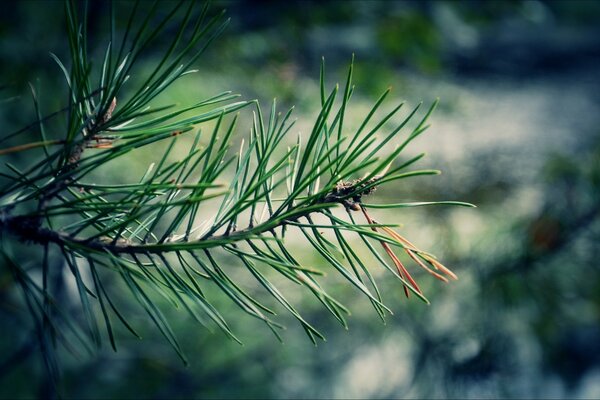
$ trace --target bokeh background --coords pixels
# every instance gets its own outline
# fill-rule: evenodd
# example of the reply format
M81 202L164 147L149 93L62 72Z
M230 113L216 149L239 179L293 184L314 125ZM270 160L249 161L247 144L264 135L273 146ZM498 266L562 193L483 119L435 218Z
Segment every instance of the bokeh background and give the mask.
M144 333L141 342L120 331L118 354L106 347L93 357L62 354L64 398L79 398L600 398L600 47L600 1L305 1L216 1L214 9L226 8L232 24L198 63L199 72L164 95L164 101L186 104L227 89L268 104L275 96L282 109L296 105L297 131L307 131L319 111L318 74L322 55L326 60L328 86L342 81L354 52L356 89L349 112L358 124L380 93L391 85L393 98L412 104L441 98L429 131L407 149L408 154L429 153L419 166L443 169L442 176L420 178L377 191L378 201L431 200L461 200L477 204L477 209L443 207L373 212L377 219L402 223L401 233L438 256L458 274L461 280L445 285L418 274L433 305L405 299L398 283L380 274L385 303L395 312L383 325L365 297L359 296L341 280L333 278L328 288L353 311L346 331L306 294L287 292L307 319L324 331L328 342L313 346L295 321L284 314L277 320L287 326L281 345L264 325L244 315L223 296L218 305L244 343L243 347L217 332L212 333L192 322L182 310L167 313L192 365L185 367L140 311L131 305L133 323ZM48 51L66 57L67 47L61 1L22 1L4 5L0 17L0 122L4 133L29 123L35 117L27 82L36 84L43 107L49 112L64 105L64 82ZM0 398L44 396L49 387L36 347L27 345L31 324L8 270L0 266ZM101 51L107 42L106 3L90 2L91 51ZM127 172L145 169L153 154L127 161ZM16 154L2 160L27 163L29 154ZM122 164L115 164L114 175L127 180ZM151 51L145 61L151 66L154 59Z

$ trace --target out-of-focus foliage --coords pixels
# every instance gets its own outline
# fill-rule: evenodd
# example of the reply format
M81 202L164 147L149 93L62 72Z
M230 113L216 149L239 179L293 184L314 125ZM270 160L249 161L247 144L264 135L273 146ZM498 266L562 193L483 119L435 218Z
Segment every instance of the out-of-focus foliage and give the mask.
M349 332L342 332L310 299L293 298L323 330L329 341L314 348L290 320L281 346L257 323L240 314L231 327L245 341L243 347L193 327L183 313L175 313L175 328L192 365L185 369L141 315L137 323L143 330L145 341L126 343L120 353L103 352L96 358L63 356L66 369L64 388L69 397L447 397L600 397L600 265L597 260L600 240L600 117L597 112L600 101L600 8L597 2L582 1L348 2L223 2L233 20L231 29L208 54L197 81L176 87L168 96L189 103L211 90L237 88L246 95L267 100L274 96L305 111L315 111L310 99L317 94L318 61L325 55L331 71L346 64L353 51L357 56L356 84L374 94L392 84L395 94L412 102L440 95L442 105L430 131L414 151L428 151L430 163L444 171L443 179L376 192L382 201L422 199L459 198L478 204L478 211L442 208L396 213L392 217L405 223L403 231L416 234L415 243L438 249L460 277L458 284L441 288L427 287L433 304L429 307L403 300L402 293L382 285L395 314L382 326L364 299L354 301ZM29 122L32 110L23 99L11 99L26 92L26 82L37 77L46 94L55 92L58 72L46 53L60 51L63 25L60 7L48 7L45 2L12 3L1 16L0 70L3 81L1 117L3 130ZM22 333L30 323L16 317L15 304L4 295L10 276L0 276L0 354L0 397L31 396L46 391L42 366ZM330 288L342 297L352 292L341 280ZM105 7L95 2L100 29ZM61 104L48 94L44 100L51 105ZM306 122L298 121L298 129L306 131Z

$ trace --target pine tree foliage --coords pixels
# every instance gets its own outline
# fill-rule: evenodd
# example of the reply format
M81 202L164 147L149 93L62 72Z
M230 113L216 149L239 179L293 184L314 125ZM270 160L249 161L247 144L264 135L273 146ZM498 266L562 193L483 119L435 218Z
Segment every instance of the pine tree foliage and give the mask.
M29 165L23 169L6 162L1 173L6 183L0 193L0 233L2 262L10 271L34 322L49 371L56 376L58 368L53 355L56 346L94 348L107 339L116 351L115 324L119 324L138 336L129 316L119 308L111 281L118 276L134 299L181 357L186 360L167 319L154 300L158 294L202 324L216 326L233 340L238 340L205 291L212 284L244 312L264 322L278 337L281 326L273 320L273 312L264 302L269 296L297 319L313 342L324 336L306 320L273 282L274 274L300 286L345 326L348 310L324 289L323 269L333 268L360 292L366 296L382 319L389 310L383 303L371 268L385 268L409 294L428 301L408 270L393 251L406 253L415 263L443 281L457 277L430 254L419 249L393 229L395 225L376 222L368 213L368 208L397 208L438 204L471 205L459 202L370 204L377 186L425 175L439 174L436 170L416 170L412 167L424 154L399 162L404 148L427 129L427 121L437 103L422 112L420 105L405 113L400 123L389 130L390 121L404 112L402 103L382 112L390 91L383 92L356 130L348 130L346 119L354 90L351 64L344 85L326 89L323 63L320 76L320 111L308 136L296 134L291 111L278 112L275 100L265 113L256 101L241 100L227 91L186 107L154 104L171 84L189 74L205 49L227 26L222 14L211 17L207 6L197 11L195 2L181 3L161 17L155 4L148 11L133 5L125 30L117 37L112 14L110 30L111 34L101 63L88 56L87 9L69 0L65 5L70 60L66 62L53 55L68 88L67 107L44 117L33 86L32 93L37 114L35 123L0 139L5 144L26 131L39 133L39 141L1 148L1 156L43 150L41 159L28 158ZM125 163L141 148L160 142L165 150L149 166L145 174L126 183L103 182L98 171L116 163ZM50 278L55 268L62 268L75 279L84 321L79 321L61 308ZM179 28L152 71L145 76L139 71L140 59L174 21ZM246 269L266 296L258 298L245 290L223 264L223 255L237 259L235 268ZM321 256L321 265L305 265L286 241L292 234ZM11 251L16 240L40 248L41 259L24 264ZM194 138L188 153L174 163L170 156L178 140L185 134ZM252 126L238 128L238 112L252 112ZM235 149L231 144L240 131L249 133ZM401 144L389 152L389 142L401 137ZM363 258L369 252L374 263ZM49 262L59 256L61 264ZM358 252L356 242L365 247Z

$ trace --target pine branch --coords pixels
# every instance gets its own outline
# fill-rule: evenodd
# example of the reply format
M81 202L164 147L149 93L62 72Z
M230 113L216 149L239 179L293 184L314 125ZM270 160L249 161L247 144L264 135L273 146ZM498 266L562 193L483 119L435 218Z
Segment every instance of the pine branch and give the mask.
M114 300L107 276L120 278L131 295L185 362L183 351L153 295L160 295L175 306L180 306L203 325L206 317L233 340L238 340L221 314L206 297L204 285L213 284L244 312L262 321L279 337L280 325L272 320L273 310L236 283L235 276L221 265L221 255L234 256L266 292L298 321L312 341L324 338L269 279L274 272L312 293L344 327L348 310L327 292L319 277L323 274L318 266L305 266L285 239L292 231L302 235L308 245L368 299L382 320L388 311L367 262L354 247L354 240L360 239L368 253L397 279L408 297L411 292L425 302L429 302L394 249L400 249L418 266L444 282L457 277L431 254L421 250L394 230L395 225L378 223L368 213L367 208L396 208L437 204L473 206L463 202L434 202L375 204L364 203L379 187L393 181L440 173L434 170L407 170L424 155L402 161L401 156L406 146L424 132L437 100L414 125L419 105L391 127L392 117L399 115L403 103L379 117L389 89L377 100L356 131L349 131L346 119L354 91L352 62L342 91L337 85L328 93L324 80L325 67L321 65L320 94L321 108L308 138L293 135L292 110L280 114L274 100L266 116L257 101L235 101L238 96L227 91L186 107L150 105L174 82L192 72L188 70L225 26L220 14L210 19L206 7L195 14L195 2L175 6L154 28L150 26L154 9L143 19L138 18L138 6L134 6L119 46L112 32L99 70L94 70L88 57L85 17L80 21L76 3L67 0L65 9L71 58L69 67L54 55L68 88L68 107L42 117L35 90L36 122L40 140L0 149L0 156L43 148L45 154L23 170L9 163L1 174L7 183L0 193L0 250L25 298L40 333L42 350L54 377L53 346L47 337L62 337L65 329L80 338L83 347L100 346L103 338L97 321L103 321L112 347L117 350L113 318L138 337L136 331ZM165 149L138 181L114 184L97 172L108 165L124 166L137 150L162 141ZM48 269L67 266L78 288L84 322L66 317L47 284ZM163 56L138 88L126 89L125 84L161 32L182 13L180 27ZM43 248L43 286L39 287L11 253L10 242L15 239ZM247 136L236 153L230 147L238 125L238 113L251 111L254 118ZM176 162L170 160L177 140L193 135L190 151ZM48 124L62 116L67 129L61 137L48 136ZM405 130L409 132L393 151L386 148ZM49 266L49 253L63 258L62 266ZM209 202L218 203L213 213L207 210ZM213 125L209 134L201 129L209 123ZM337 215L339 209L346 211L346 217ZM83 269L92 280L85 282ZM361 224L354 215L365 216ZM380 245L387 258L377 251Z

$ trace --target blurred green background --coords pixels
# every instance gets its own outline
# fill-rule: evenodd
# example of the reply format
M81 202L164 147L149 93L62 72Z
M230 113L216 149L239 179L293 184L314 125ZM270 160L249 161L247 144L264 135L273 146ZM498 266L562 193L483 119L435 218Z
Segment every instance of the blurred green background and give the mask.
M264 325L246 316L222 295L216 302L245 345L241 346L190 321L182 310L167 313L192 365L186 368L137 307L130 305L133 323L145 334L141 342L120 331L118 354L106 348L93 357L62 354L64 398L444 398L600 398L600 171L600 1L307 1L216 1L212 9L226 8L232 24L198 62L199 73L176 85L163 98L186 105L227 89L261 101L263 108L276 96L282 110L295 104L298 121L293 133L308 131L319 109L318 74L321 56L326 59L328 85L342 82L352 54L356 54L355 73L356 89L350 109L356 125L383 90L392 85L394 98L412 104L442 99L428 132L408 147L407 154L429 153L419 166L443 169L442 176L417 178L376 192L377 202L415 200L461 200L478 204L477 210L445 207L372 212L377 219L402 223L401 233L421 247L436 254L459 275L460 281L444 285L423 274L416 274L433 305L405 299L398 283L378 271L385 302L394 312L383 325L367 300L331 273L328 288L352 310L349 330L344 330L307 294L290 285L284 289L306 318L326 333L327 342L314 347L294 320L283 313L278 320L287 326L281 345ZM0 121L3 132L10 132L35 118L27 82L36 85L46 113L65 105L65 84L48 51L66 58L67 47L61 1L23 1L4 4L0 19ZM7 268L0 268L0 398L45 396L48 386L37 349L27 344L32 326ZM98 56L107 43L107 5L100 1L90 3L90 50ZM113 166L116 179L125 179L154 161L150 153ZM9 156L2 160L27 164L30 153ZM122 2L119 9L127 10L131 3ZM153 53L144 61L152 66Z

